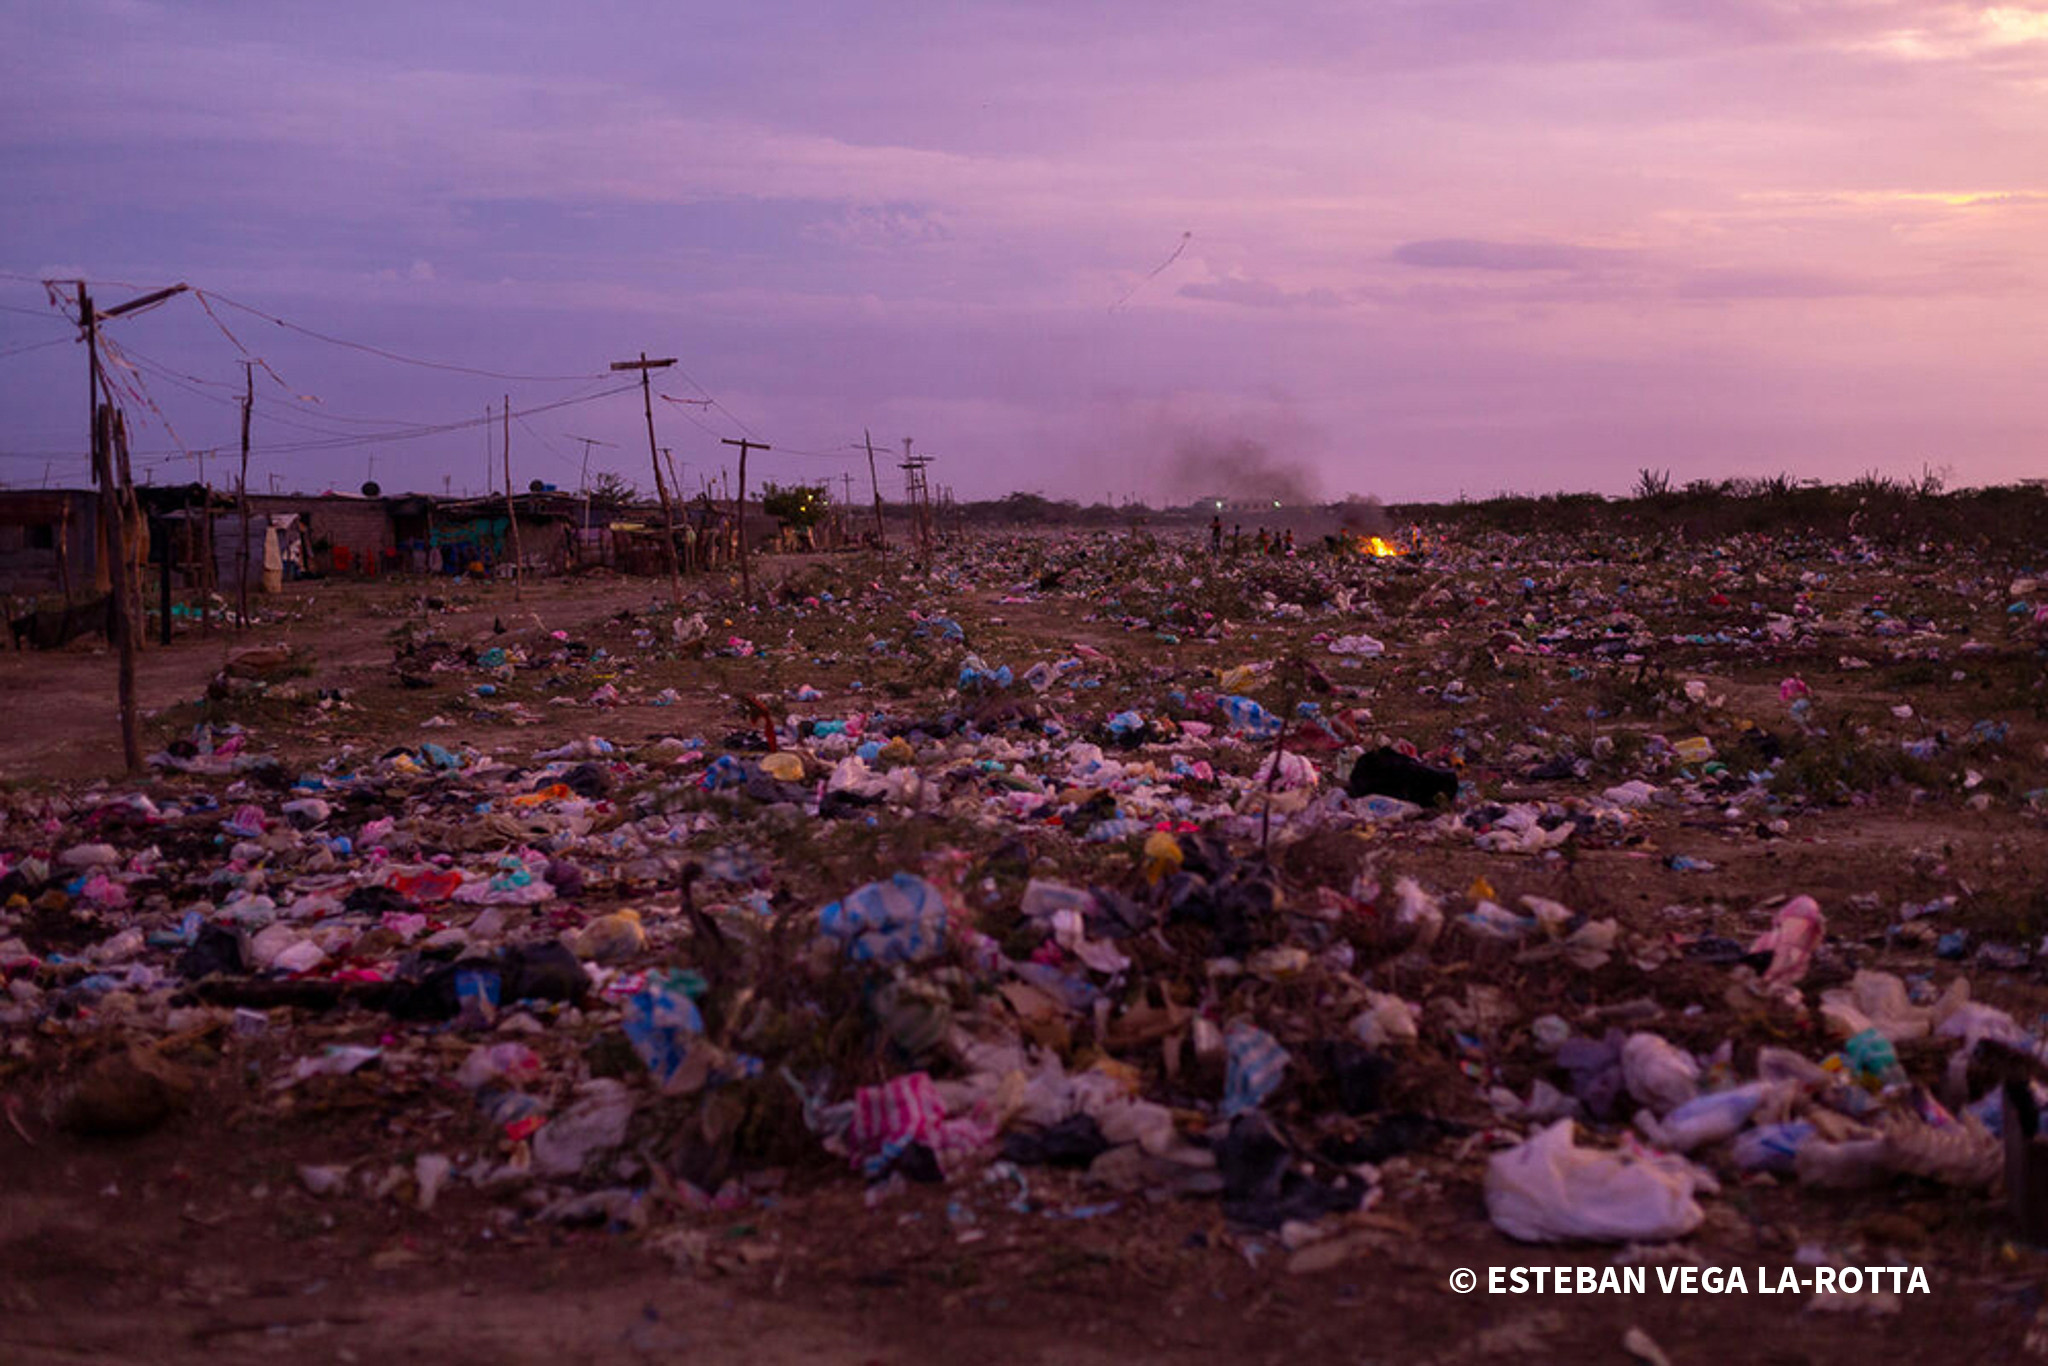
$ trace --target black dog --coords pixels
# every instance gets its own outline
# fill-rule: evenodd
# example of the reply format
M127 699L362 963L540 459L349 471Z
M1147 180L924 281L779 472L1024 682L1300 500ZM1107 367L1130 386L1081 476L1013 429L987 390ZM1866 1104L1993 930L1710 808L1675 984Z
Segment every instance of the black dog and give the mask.
M36 610L12 619L9 624L15 648L58 649L84 634L95 633L111 638L111 595L63 607Z

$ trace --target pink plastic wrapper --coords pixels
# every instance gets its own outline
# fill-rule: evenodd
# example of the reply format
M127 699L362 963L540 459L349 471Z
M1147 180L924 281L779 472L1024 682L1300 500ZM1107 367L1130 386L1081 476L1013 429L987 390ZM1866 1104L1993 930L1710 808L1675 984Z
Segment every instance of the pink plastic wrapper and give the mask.
M1825 935L1826 918L1818 905L1810 896L1800 895L1789 901L1778 911L1771 930L1758 937L1751 947L1751 953L1770 951L1774 956L1763 978L1764 986L1775 987L1794 984L1804 976Z
M857 1089L848 1141L856 1159L872 1166L884 1166L912 1144L927 1146L941 1159L978 1149L993 1140L993 1127L974 1117L950 1118L927 1073L917 1072L895 1078L880 1086Z

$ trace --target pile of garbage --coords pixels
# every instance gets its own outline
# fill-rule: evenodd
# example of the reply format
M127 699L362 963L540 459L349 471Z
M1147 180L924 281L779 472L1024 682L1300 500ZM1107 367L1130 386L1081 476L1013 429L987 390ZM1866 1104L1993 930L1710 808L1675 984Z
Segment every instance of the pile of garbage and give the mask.
M1821 1190L1923 1182L1981 1199L2003 1181L2030 1237L2042 1029L1977 997L1964 957L1994 979L2032 968L2032 944L1938 929L1956 901L1902 899L1880 945L1830 928L1885 906L1785 889L1749 904L1636 910L1564 890L1578 860L1610 856L1701 881L1717 875L1705 841L1785 842L1798 819L1914 785L2039 826L2008 721L1913 726L1907 743L1833 708L1832 688L1791 671L1768 694L1710 671L1699 651L1772 662L1804 647L1966 667L1978 642L1923 616L1833 604L1823 590L1870 550L1784 543L1713 546L1676 574L1570 548L1518 560L1487 540L1411 561L1233 563L1122 537L970 543L925 570L928 590L980 600L996 616L975 625L889 590L784 599L734 627L627 614L615 650L578 646L566 632L503 630L461 648L410 640L394 670L401 688L464 692L474 715L525 724L526 704L499 695L533 674L595 732L622 710L687 702L710 664L901 672L923 681L891 691L859 679L724 696L726 730L479 748L472 736L286 758L251 728L204 722L156 755L151 781L0 797L0 960L10 1061L44 1081L42 1118L81 1135L143 1132L194 1106L205 1055L260 1072L259 1105L358 1087L413 1115L412 1159L341 1149L299 1171L312 1196L435 1203L472 1190L522 1219L643 1229L758 1198L793 1170L842 1171L878 1201L910 1182L995 1183L1024 1201L1092 1218L1131 1200L1213 1200L1233 1226L1301 1248L1453 1174L1483 1181L1484 1214L1510 1239L1633 1243L1686 1239L1732 1183L1771 1182ZM1166 652L1125 658L1081 640L1033 654L998 615L1052 601ZM1487 695L1538 666L1560 700L1598 668L1609 700L1496 715ZM867 632L859 651L798 642L825 627ZM1880 952L1926 958L1904 974L1866 965ZM1783 608L1737 609L1737 591L1775 595ZM1954 764L1955 786L1899 762Z

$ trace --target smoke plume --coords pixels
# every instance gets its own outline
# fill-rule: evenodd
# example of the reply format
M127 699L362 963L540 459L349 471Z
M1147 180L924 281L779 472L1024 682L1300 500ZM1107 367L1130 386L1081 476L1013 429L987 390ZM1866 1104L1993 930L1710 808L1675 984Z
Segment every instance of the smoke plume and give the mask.
M1165 468L1171 489L1183 497L1214 496L1234 501L1275 501L1296 507L1315 500L1316 488L1313 472L1304 460L1280 456L1259 441L1243 434L1183 432L1172 446Z

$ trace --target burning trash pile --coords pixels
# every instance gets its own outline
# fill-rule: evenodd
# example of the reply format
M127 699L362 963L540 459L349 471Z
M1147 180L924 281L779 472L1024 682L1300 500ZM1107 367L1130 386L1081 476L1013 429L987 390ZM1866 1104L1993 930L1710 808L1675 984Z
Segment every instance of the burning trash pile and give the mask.
M0 835L0 953L13 1124L67 1143L200 1123L208 1108L304 1125L290 1199L450 1211L500 1230L596 1226L702 1263L704 1219L848 1184L878 1211L940 1189L956 1226L1019 1214L1113 1220L1165 1202L1220 1212L1230 1247L1311 1273L1372 1254L1403 1227L1463 1218L1522 1242L1741 1244L1745 1228L1860 1190L1899 1190L2041 1240L2034 1142L2045 1067L2035 923L1981 914L2038 867L2043 809L2036 589L1949 559L1930 582L1910 557L1858 545L1750 537L1660 561L1636 543L1438 538L1425 553L1373 537L1277 561L1124 535L969 540L904 579L781 596L750 612L615 612L603 646L541 625L406 642L386 688L434 698L425 733L296 749L255 725L204 724L165 747L149 782L8 792ZM379 1117L328 1137L316 1115Z

